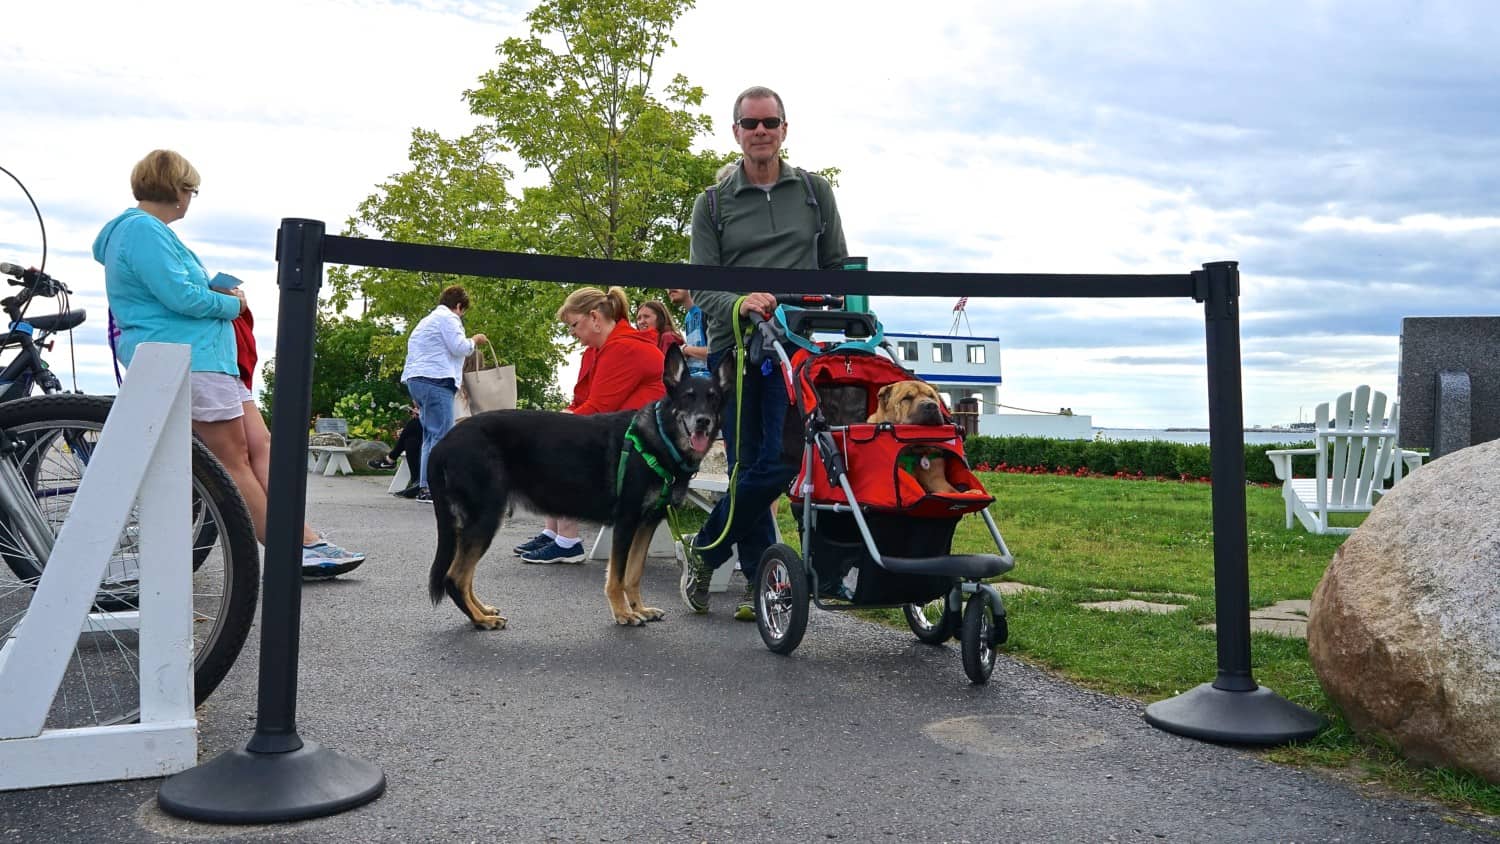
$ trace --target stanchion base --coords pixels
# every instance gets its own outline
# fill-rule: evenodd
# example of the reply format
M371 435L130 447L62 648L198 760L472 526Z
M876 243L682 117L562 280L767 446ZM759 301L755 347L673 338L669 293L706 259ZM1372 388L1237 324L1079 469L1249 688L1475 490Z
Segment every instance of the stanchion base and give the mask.
M245 824L283 822L326 816L360 806L382 795L386 780L380 767L327 750L316 742L304 739L303 748L285 753L255 753L242 748L226 752L208 762L167 778L159 788L158 803L166 812L186 819L225 824Z
M1210 683L1205 683L1183 694L1148 705L1145 714L1146 722L1164 731L1211 742L1270 745L1311 738L1324 728L1326 721L1322 716L1290 702L1263 686L1248 692L1224 691L1216 688Z

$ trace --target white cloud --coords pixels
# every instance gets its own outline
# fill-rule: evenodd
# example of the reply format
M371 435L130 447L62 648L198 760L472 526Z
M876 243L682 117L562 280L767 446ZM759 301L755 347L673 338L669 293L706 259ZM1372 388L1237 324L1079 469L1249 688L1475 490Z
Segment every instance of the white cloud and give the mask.
M851 251L869 256L872 269L1026 272L1186 273L1211 260L1241 259L1246 421L1276 423L1361 381L1392 392L1402 315L1495 312L1500 278L1485 259L1500 242L1492 198L1500 178L1500 67L1487 46L1500 31L1500 13L1486 7L1275 3L1253 10L1174 1L1010 4L963 0L924 10L886 0L855 5L764 0L752 27L739 5L703 2L682 17L657 79L681 72L703 88L717 131L703 146L732 149L727 120L735 93L752 83L775 87L786 99L794 163L842 168L839 201ZM48 222L49 270L71 283L91 317L76 337L85 389L113 389L103 345L103 282L88 249L101 223L129 205L128 169L152 147L179 149L203 172L203 193L178 233L215 268L245 277L267 357L275 344L274 232L283 216L322 219L335 232L375 185L405 168L410 129L421 126L455 137L475 125L460 96L494 65L496 44L523 31L528 2L273 0L237 9L182 0L9 4L0 54L0 162L24 178ZM1102 426L1204 423L1202 307L1186 300L989 300L975 290L969 309L974 331L1002 338L1005 404L1090 412ZM41 239L26 201L0 177L0 260L36 263ZM894 329L947 332L951 300L876 298L876 308Z
M1494 230L1500 231L1500 217L1454 217L1438 214L1425 213L1404 216L1392 222L1380 222L1367 217L1346 218L1324 215L1313 217L1302 224L1301 229L1307 232L1353 232L1371 234L1423 233L1461 234Z

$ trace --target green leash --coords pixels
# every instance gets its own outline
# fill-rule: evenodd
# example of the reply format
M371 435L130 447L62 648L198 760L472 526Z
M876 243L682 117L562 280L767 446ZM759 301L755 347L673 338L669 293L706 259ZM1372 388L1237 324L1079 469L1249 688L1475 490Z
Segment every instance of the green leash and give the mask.
M711 544L694 546L700 550L716 549L727 536L733 520L736 500L737 477L742 463L744 438L742 434L742 408L744 363L744 339L740 319L740 306L748 296L741 296L734 302L732 316L733 333L736 339L735 354L736 359L735 420L738 437L736 463L729 477L727 494L730 501L724 527L720 534ZM669 527L677 543L684 541L676 508L668 506Z

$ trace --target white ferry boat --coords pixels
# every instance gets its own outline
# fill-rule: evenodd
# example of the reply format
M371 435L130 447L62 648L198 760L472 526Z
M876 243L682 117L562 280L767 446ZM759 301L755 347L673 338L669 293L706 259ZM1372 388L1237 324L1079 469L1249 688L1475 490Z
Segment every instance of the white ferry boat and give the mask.
M888 330L885 335L901 363L937 388L950 408L957 411L959 399L974 398L978 400L978 433L987 436L1034 436L1067 439L1092 439L1092 416L1042 413L1000 413L999 389L1002 382L999 337L892 332Z

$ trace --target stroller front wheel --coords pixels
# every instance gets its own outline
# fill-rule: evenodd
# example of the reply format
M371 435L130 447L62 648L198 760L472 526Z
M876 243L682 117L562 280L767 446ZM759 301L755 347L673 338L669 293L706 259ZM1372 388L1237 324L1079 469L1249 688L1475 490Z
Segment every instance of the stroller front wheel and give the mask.
M994 648L999 633L991 604L986 595L982 592L970 597L963 613L962 658L965 672L973 684L984 684L988 682L996 660L996 652Z
M806 629L810 590L806 565L796 551L783 544L776 544L767 549L759 564L755 591L756 621L762 639L768 649L779 654L789 654L798 647Z

